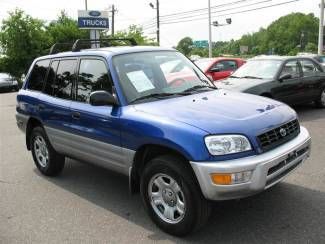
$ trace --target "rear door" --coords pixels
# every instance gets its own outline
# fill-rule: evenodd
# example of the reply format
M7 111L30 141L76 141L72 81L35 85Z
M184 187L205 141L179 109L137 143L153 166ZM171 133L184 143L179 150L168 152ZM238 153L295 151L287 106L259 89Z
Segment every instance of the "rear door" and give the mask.
M71 142L69 139L69 135L71 120L71 114L70 109L72 94L72 88L76 76L77 58L66 58L68 59L53 60L51 63L43 94L39 98L40 103L38 108L47 133L53 146L58 152L65 153L68 151L71 146Z
M323 81L325 78L324 74L321 70L321 69L316 63L309 59L302 59L301 62L302 69L303 75L304 97L304 99L306 102L315 100L319 97L321 85Z
M279 71L278 80L275 82L278 82L278 86L277 84L272 90L272 93L275 99L282 101L288 104L295 104L300 103L301 96L304 96L303 83L300 65L299 61L295 59L296 60L291 60L284 63L280 72ZM286 74L290 74L291 78L280 81L279 78Z
M113 83L105 60L98 57L81 57L79 64L79 69L77 82L75 88L74 100L71 105L71 116L72 122L71 126L73 133L72 138L75 143L71 152L74 157L100 165L110 169L124 173L126 168L124 164L124 159L122 151L120 139L119 108L111 106L93 106L89 104L90 94L95 91L104 90L113 94Z

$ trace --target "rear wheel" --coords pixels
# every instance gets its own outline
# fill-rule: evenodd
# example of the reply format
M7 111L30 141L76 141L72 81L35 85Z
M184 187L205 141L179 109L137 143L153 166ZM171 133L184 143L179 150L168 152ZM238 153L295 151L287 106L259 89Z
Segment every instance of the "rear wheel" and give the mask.
M152 220L164 231L173 235L182 236L200 228L206 223L210 214L210 204L203 196L193 173L189 167L188 163L177 157L165 155L167 156L160 156L150 161L145 168L141 178L141 195L148 213Z
M316 106L320 108L325 108L325 88L323 88L319 96L319 97L315 102Z
M65 157L59 154L54 150L49 141L43 128L41 127L35 127L31 133L30 142L30 146L35 164L41 173L47 176L54 176L59 174L63 170L65 162Z

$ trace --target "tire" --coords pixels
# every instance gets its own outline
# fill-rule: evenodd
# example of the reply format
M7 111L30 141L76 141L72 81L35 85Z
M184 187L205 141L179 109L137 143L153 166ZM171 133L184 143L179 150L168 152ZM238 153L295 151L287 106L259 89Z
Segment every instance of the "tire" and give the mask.
M140 188L142 200L149 215L155 224L167 233L177 236L183 236L200 229L208 220L211 210L210 202L207 201L202 194L193 172L190 167L189 163L178 157L168 155L156 157L148 163L141 176ZM155 198L156 204L151 200Z
M315 102L316 107L321 108L325 108L325 88L322 88L322 92L321 90L319 97Z
M42 127L36 127L31 131L30 142L30 146L33 158L36 166L43 175L50 176L55 176L61 173L64 167L65 161L65 157L57 153L51 145L45 132Z

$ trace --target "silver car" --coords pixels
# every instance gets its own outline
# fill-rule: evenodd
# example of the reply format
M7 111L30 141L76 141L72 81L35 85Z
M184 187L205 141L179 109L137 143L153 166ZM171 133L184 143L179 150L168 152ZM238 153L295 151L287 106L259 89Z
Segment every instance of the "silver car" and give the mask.
M0 91L10 91L14 90L17 91L19 90L19 86L17 80L16 80L9 75L10 74L4 73L0 73Z

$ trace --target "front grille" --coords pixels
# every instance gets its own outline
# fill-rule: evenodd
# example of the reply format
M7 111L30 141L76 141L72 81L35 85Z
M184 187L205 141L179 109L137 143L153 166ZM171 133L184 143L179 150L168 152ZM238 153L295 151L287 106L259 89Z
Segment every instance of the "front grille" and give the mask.
M297 136L300 132L300 128L298 120L294 120L289 122L278 127L268 131L258 136L258 141L262 150L262 152L265 152L270 150L287 142ZM285 135L283 132L285 129Z

